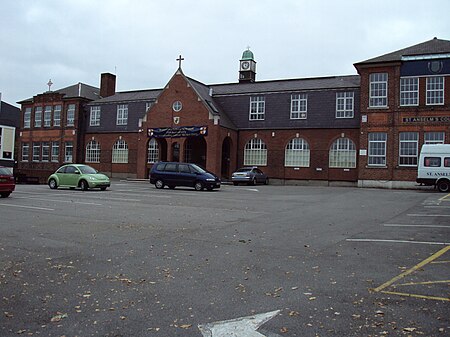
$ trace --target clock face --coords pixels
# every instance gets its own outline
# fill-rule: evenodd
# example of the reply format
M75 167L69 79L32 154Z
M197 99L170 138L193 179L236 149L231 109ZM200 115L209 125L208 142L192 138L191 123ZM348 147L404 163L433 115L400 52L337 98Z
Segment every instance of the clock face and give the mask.
M249 69L250 65L251 64L247 61L243 61L241 67L242 65L242 69L246 70Z

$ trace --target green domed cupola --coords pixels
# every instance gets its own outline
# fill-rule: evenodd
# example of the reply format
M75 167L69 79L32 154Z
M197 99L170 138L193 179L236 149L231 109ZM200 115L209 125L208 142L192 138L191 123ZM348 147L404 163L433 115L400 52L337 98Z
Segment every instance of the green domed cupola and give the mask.
M251 52L249 48L243 52L242 57L240 61L239 80L240 83L251 82L255 82L256 76L256 63L254 60L254 56L253 52Z

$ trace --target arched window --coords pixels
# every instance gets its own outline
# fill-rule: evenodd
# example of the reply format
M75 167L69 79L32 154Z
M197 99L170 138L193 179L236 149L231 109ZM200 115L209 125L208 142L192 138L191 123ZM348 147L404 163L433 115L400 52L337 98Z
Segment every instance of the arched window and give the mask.
M147 162L150 163L154 163L158 161L159 157L159 147L158 143L155 138L151 138L148 144L148 157Z
M285 149L285 167L310 167L310 150L308 142L302 138L293 138L287 145Z
M124 140L120 139L118 140L117 140L113 146L112 157L112 163L128 163L128 146L127 144Z
M332 145L330 149L329 156L329 168L356 168L356 149L355 145L353 141L347 138L338 138Z
M245 145L244 152L244 166L267 166L267 149L266 145L262 140L257 138L253 138Z
M99 163L100 161L100 156L101 150L100 145L97 141L93 140L89 142L86 147L86 162Z

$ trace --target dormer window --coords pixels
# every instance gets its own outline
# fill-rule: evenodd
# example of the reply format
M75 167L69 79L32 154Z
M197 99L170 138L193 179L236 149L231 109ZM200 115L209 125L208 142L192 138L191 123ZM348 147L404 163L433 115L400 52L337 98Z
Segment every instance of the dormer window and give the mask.
M250 103L249 120L264 120L265 118L265 97L263 96L253 96L255 97L250 97Z

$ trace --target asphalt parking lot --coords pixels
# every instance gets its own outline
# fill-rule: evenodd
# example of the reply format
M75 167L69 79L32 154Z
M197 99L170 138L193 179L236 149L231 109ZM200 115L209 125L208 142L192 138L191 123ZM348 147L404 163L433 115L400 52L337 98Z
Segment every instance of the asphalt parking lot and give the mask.
M51 190L46 185L18 185L10 198L0 199L0 336L211 336L303 336L448 336L450 332L450 196L430 190L387 190L329 187L279 186L224 186L218 191L196 192L192 189L159 190L145 182L117 181L107 191Z

